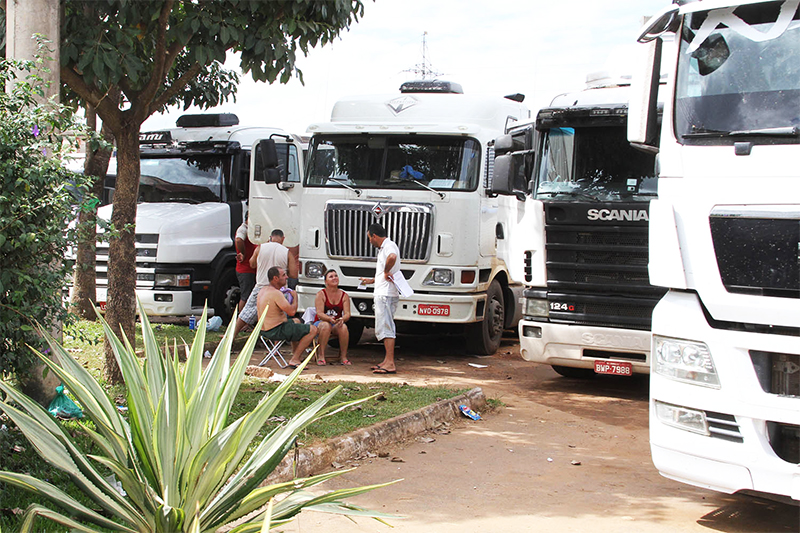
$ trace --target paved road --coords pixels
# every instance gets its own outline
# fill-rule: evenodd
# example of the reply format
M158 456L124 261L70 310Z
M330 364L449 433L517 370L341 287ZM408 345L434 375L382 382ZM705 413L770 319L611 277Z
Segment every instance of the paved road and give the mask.
M382 347L369 338L351 353L352 367L333 365L312 368L307 374L325 379L392 380L417 384L446 384L461 387L482 386L488 397L501 400L505 406L485 414L482 421L461 420L444 433L433 433L422 439L388 448L389 458L364 460L357 469L328 484L329 488L372 484L403 478L397 485L354 498L355 504L407 517L391 521L394 529L368 519L349 520L341 517L306 513L282 531L300 533L373 532L558 532L567 531L599 533L625 531L656 532L795 532L800 531L800 508L741 496L731 496L694 488L660 477L650 462L647 425L647 378L601 377L586 382L559 377L553 370L521 361L515 339L509 336L494 357L468 356L462 340L455 338L436 339L401 336L398 340L398 375L375 378L368 368L382 359ZM468 363L487 366L477 369Z

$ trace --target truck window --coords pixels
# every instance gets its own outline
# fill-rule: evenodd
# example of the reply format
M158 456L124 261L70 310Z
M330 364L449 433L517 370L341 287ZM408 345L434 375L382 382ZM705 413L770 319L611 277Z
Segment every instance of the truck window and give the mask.
M230 156L202 155L194 155L183 157L155 158L141 158L140 171L139 201L148 203L171 202L202 203L207 202L218 202L224 199L224 178L230 171Z
M336 187L335 181L343 181L349 185L365 188L420 189L418 182L438 190L475 190L480 176L480 148L477 140L440 136L421 137L363 136L328 136L314 138L310 151L309 172L306 184L310 186L321 186Z

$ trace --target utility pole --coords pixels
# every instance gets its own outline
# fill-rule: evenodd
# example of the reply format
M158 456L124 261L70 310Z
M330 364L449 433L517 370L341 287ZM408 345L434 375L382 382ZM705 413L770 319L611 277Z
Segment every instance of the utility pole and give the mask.
M45 89L45 97L48 99L54 96L58 99L60 92L60 0L0 0L5 4L6 16L6 57L24 60L33 60L35 55L39 55L38 43L33 34L39 34L49 42L48 46L51 50L41 55L52 58L43 64L51 71L40 73L48 86Z
M421 80L435 79L443 74L442 73L435 71L428 57L427 36L427 31L424 31L422 38L422 61L414 66L413 68L402 71L405 72L410 72L420 77Z
M49 59L44 61L43 65L49 72L42 71L38 73L45 82L44 93L45 101L50 101L53 97L55 102L59 102L60 88L60 0L0 0L4 5L6 13L6 57L21 60L34 60L37 55ZM32 398L46 407L55 396L55 390L61 381L52 371L44 375L45 364L38 364L23 376L19 376L23 391ZM33 36L38 33L46 42L48 50L39 51L39 41ZM49 332L57 339L61 339L61 324L56 330Z

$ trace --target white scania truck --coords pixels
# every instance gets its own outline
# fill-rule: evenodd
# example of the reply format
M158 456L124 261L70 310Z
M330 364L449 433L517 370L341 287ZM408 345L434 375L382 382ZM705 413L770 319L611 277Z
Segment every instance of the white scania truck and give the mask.
M518 230L527 226L527 201L491 194L493 141L515 122L530 118L520 94L504 98L466 95L455 83L431 80L404 83L399 94L348 98L335 103L330 123L313 124L304 186L295 199L300 205L298 238L302 268L298 288L301 309L313 306L327 269L335 268L352 301L351 342L359 339L363 327L374 321L372 287L358 291L359 277L373 277L377 252L367 241L367 227L374 222L380 222L399 247L403 274L416 294L401 300L395 318L400 329L433 324L445 331L466 332L470 353L493 354L499 345L504 328L514 327L520 316L518 300L522 290L522 257L529 235ZM251 201L252 210L270 211L275 201Z
M650 404L650 442L654 464L665 477L728 493L743 491L800 499L800 165L800 1L686 1L666 8L646 25L640 38L649 54L639 98L631 98L630 141L659 149L659 198L650 205L650 281L669 290L654 310ZM670 73L659 146L653 142L654 73L659 73L661 41L674 39L678 51L665 57L664 66Z
M515 127L505 139L498 139L496 152L504 151L496 160L495 190L501 194L530 195L534 214L524 231L535 237L534 246L524 252L525 282L523 317L519 324L521 356L526 360L549 365L566 377L590 377L598 373L627 376L649 372L651 311L665 291L649 284L647 271L649 203L656 195L655 156L631 147L627 139L627 117L630 79L599 72L588 75L586 90L557 96L548 107L540 110L534 123Z
M302 148L298 139L279 129L239 126L237 116L229 114L202 114L180 116L175 129L140 134L140 180L135 233L137 261L136 293L148 315L200 315L206 302L212 312L227 320L238 301L238 283L235 272L234 233L243 220L248 195L279 197L301 182ZM253 140L271 137L277 145L280 170L274 184L250 183L250 151ZM101 240L97 245L97 303L102 310L105 306L107 287L108 242ZM265 242L274 226L261 214L253 213L250 223L251 239L255 242ZM115 169L111 167L106 182L106 202L113 199ZM100 218L110 221L112 205L106 205L97 210Z

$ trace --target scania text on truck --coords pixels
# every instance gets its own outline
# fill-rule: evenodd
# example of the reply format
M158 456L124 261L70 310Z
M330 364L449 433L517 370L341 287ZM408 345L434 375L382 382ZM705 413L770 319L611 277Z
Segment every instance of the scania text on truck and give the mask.
M351 343L358 340L365 325L371 326L374 319L372 287L358 291L359 277L373 277L377 252L367 240L367 227L374 222L381 223L399 247L403 274L415 292L412 297L401 299L395 318L400 330L435 325L443 331L463 332L466 328L468 352L484 354L495 353L505 328L514 327L519 318L518 300L522 289L522 250L529 247L518 229L525 226L527 202L491 195L493 156L492 141L516 121L530 118L520 94L504 98L466 95L455 83L430 80L404 83L399 94L355 97L336 102L329 122L310 125L312 135L304 185L301 191L299 239L302 270L297 291L301 308L312 307L326 270L335 267L352 302ZM272 210L271 202L251 202L252 209Z
M650 438L653 463L664 476L689 484L728 493L753 492L800 500L800 166L800 14L798 1L717 1L682 2L668 7L646 25L639 40L648 59L638 98L631 98L630 140L660 150L659 198L650 205L650 281L669 290L653 311L650 389ZM661 67L661 41L675 41L676 52L664 55L664 66L670 73L659 146L653 139L653 80Z
M137 266L136 293L148 315L183 315L200 314L207 303L211 314L217 314L227 321L238 302L239 294L235 266L234 234L243 219L249 194L275 196L301 182L302 148L297 139L280 129L239 126L238 118L231 114L202 114L180 116L176 128L140 134L140 179L135 231ZM274 184L250 183L250 151L253 140L271 137L277 145L280 170ZM101 309L105 307L107 288L108 241L102 239L97 245L97 301ZM251 240L257 243L266 241L273 226L254 212L250 221ZM106 190L108 203L113 200L114 169L110 167ZM100 218L110 221L112 205L106 205L97 210Z
M610 77L605 71L587 75L587 88L581 92L558 95L548 107L540 110L534 123L515 127L508 136L497 141L495 192L532 199L534 214L524 231L535 236L534 246L524 253L525 283L523 317L519 324L520 352L525 360L551 365L558 373L568 377L590 377L598 373L628 376L649 371L651 311L665 291L649 284L647 271L649 203L656 195L655 156L631 147L626 136L629 77Z

